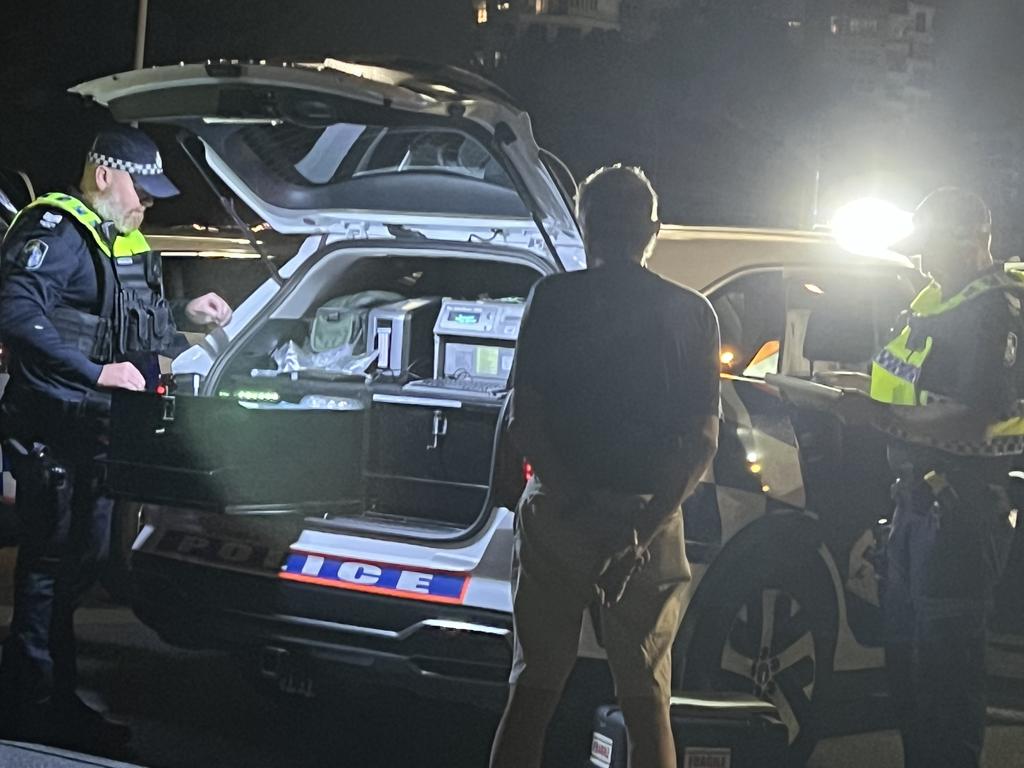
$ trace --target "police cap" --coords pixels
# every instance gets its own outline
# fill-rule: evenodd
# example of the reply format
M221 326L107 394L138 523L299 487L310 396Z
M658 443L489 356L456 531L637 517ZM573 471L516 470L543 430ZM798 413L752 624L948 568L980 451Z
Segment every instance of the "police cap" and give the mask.
M909 255L919 255L930 238L946 238L958 241L975 241L990 236L992 229L991 211L981 197L970 191L955 187L942 187L927 195L916 209L913 216L914 233L894 246L892 250Z
M131 176L135 185L154 198L168 198L179 194L179 190L164 173L161 156L155 143L141 130L125 126L117 126L100 131L86 157L88 163L128 172Z

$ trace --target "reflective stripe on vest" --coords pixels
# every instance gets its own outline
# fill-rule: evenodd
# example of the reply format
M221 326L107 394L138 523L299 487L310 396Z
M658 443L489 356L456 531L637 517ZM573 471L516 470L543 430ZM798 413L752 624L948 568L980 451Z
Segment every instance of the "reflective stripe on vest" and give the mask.
M1024 273L1003 271L991 273L974 281L947 301L942 301L940 286L933 281L911 302L911 320L898 336L883 348L872 361L871 384L870 394L874 400L893 405L921 406L937 398L918 387L924 366L933 348L933 339L929 336L915 348L911 348L912 318L934 317L950 311L993 290L1009 291L1024 296ZM931 443L936 447L963 455L1010 455L1024 452L1024 416L1015 416L989 426L984 443ZM903 438L910 439L906 434L894 433Z

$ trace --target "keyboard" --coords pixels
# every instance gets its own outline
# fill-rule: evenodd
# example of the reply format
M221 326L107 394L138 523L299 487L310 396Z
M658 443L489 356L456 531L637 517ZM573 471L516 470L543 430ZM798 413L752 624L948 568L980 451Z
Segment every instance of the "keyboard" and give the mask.
M482 380L445 378L439 379L435 378L410 382L402 388L405 390L440 391L451 393L461 393L496 398L502 396L507 389L507 385L493 380Z

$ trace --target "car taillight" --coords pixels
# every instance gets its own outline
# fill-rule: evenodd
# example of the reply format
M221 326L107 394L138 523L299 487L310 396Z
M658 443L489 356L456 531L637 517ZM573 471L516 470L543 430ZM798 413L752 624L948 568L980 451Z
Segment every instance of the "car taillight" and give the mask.
M531 464L527 460L523 460L522 467L523 477L524 483L528 483L534 475L534 470Z

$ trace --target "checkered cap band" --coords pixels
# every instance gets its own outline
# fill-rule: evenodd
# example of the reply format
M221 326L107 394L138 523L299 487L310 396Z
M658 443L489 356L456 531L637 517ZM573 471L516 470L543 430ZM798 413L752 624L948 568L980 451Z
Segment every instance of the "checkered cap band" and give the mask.
M108 167L113 169L125 171L133 175L159 175L163 173L162 163L158 155L155 163L142 164L130 162L92 151L87 154L87 161L93 164Z

